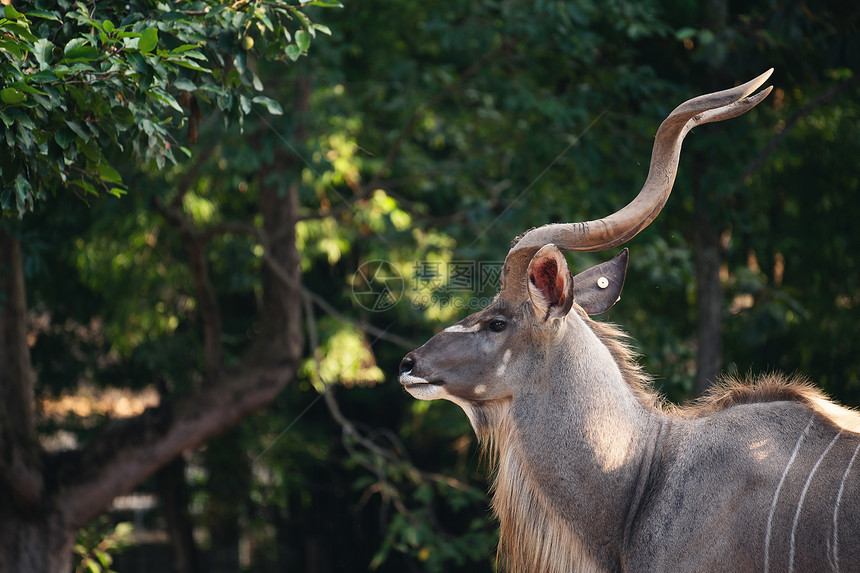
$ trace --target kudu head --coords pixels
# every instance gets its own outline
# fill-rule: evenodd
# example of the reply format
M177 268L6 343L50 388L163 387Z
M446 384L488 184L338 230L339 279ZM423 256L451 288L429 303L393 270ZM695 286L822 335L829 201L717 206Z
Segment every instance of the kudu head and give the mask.
M606 311L617 301L622 288L627 266L627 249L611 260L573 276L561 251L601 251L621 245L632 238L654 220L667 201L675 179L683 138L694 126L738 116L755 106L770 93L771 87L751 95L773 72L769 70L757 78L731 89L694 98L677 107L661 124L656 134L648 176L638 196L620 211L596 221L546 225L529 231L514 240L503 266L500 292L489 306L437 334L421 347L407 354L400 364L400 382L413 397L426 400L448 399L463 407L479 436L485 432L486 411L492 406L516 396L523 389L517 386L549 363L553 344L563 338L567 321Z

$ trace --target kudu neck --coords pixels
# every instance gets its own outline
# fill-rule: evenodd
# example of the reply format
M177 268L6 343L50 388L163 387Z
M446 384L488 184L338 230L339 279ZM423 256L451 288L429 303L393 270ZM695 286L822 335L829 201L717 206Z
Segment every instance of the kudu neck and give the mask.
M588 319L576 314L568 317L559 340L551 342L556 347L545 350L555 358L546 367L536 371L523 393L513 399L510 415L512 442L509 454L518 458L528 484L548 506L545 510L557 515L559 524L570 528L597 560L603 562L613 558L605 553L612 540L621 536L642 465L645 461L653 433L659 425L659 414L644 405L628 382L612 351L594 331Z
M634 428L645 425L653 412L637 394L638 386L636 381L627 379L630 357L620 356L621 344L601 331L601 325L573 310L556 336L542 342L539 354L547 358L538 361L517 402L522 411L524 423L541 424L541 420L547 420L559 427L581 428L584 423L611 428L622 425Z

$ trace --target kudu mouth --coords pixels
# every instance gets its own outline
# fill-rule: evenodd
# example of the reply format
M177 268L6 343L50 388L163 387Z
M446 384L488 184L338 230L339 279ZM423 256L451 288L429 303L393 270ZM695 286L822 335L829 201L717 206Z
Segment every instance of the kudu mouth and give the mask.
M427 386L440 386L444 385L444 381L436 379L427 379L413 374L412 372L416 365L414 356L410 352L401 362L399 368L399 379L401 384L408 389L412 387Z

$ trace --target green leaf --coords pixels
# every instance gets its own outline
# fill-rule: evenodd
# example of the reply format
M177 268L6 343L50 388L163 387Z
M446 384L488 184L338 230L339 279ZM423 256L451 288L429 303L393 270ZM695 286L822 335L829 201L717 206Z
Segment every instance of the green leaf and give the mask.
M57 130L54 134L54 140L63 150L67 149L69 145L75 138L75 133L68 129L62 128Z
M14 118L19 127L22 127L27 130L35 130L36 126L32 119L25 113L17 109L13 109L12 112Z
M3 26L5 30L13 33L30 42L34 43L39 39L31 33L28 27L8 20Z
M178 47L171 50L171 54L178 54L186 52L192 50L196 50L201 47L196 44L183 44Z
M76 149L95 164L98 164L102 162L103 158L101 150L95 142L78 140L76 143Z
M141 34L138 46L139 51L145 53L151 52L158 44L158 32L156 28L146 28Z
M173 82L173 85L176 89L184 91L194 91L197 87L194 83L186 78L179 78Z
M68 127L73 131L84 141L89 141L91 134L76 122L67 120L65 122Z
M46 93L38 90L22 82L12 82L9 86L15 88L24 92L32 94L47 95Z
M99 53L97 49L91 46L83 46L66 54L62 61L69 62L82 62L95 60L99 57Z
M256 96L251 100L255 103L262 105L266 107L268 112L273 115L282 115L283 113L282 108L278 102L268 97L264 96Z
M322 24L314 23L312 27L317 30L326 35L330 36L333 34L328 26Z
M255 15L264 25L270 32L274 32L274 28L271 21L268 16L264 11L256 11Z
M24 17L24 14L19 12L11 5L8 4L4 6L4 13L5 17L11 20L17 20Z
M44 83L55 82L60 81L58 77L53 71L49 70L44 70L34 74L29 77L29 81L32 83Z
M64 54L69 54L67 53L85 45L88 39L84 38L77 37L69 41L64 47Z
M294 44L290 44L292 45L287 46L285 50L286 55L293 61L297 61L301 55L301 51L299 47Z
M152 88L146 92L146 93L160 103L171 107L180 113L184 113L183 108L178 103L173 96L159 88Z
M24 212L28 210L28 203L30 208L32 205L32 188L30 182L23 173L20 173L15 181L16 200L19 216L23 215Z
M98 195L98 193L92 184L82 179L78 180L73 180L69 183L80 188L87 194Z
M24 53L24 52L21 48L21 44L14 40L5 38L0 38L0 50L7 51L14 55L16 59L21 59Z
M102 25L104 30L107 34L111 34L115 29L115 27L113 23L109 20L104 20Z
M300 0L300 2L303 7L308 6L316 6L332 8L342 8L343 4L336 0Z
M304 30L298 30L295 34L296 43L303 53L309 49L310 42L310 35Z
M175 62L176 64L183 67L197 71L207 73L212 73L211 70L204 68L193 62L179 60Z
M51 41L43 37L36 42L33 49L33 53L40 67L43 72L49 68L52 60L54 45Z
M62 20L57 12L50 11L41 9L34 9L26 13L26 17L34 17L61 22Z
M98 169L99 175L102 180L110 182L116 184L122 184L122 178L119 172L113 167L105 162L99 163Z
M182 53L184 57L198 60L203 61L208 61L208 58L202 53L198 50L188 50Z
M124 129L131 127L134 123L134 115L132 111L126 107L122 106L114 106L111 110L112 116L120 127Z
M98 58L99 54L98 50L94 47L90 45L87 45L88 39L84 38L74 38L65 45L64 50L64 56L63 61L90 61Z
M20 103L24 101L27 97L25 93L17 89L10 87L0 90L0 98L3 102L11 105L15 105Z
M689 27L685 27L680 29L675 32L676 39L682 41L693 37L697 35L697 30Z
M12 189L7 187L0 195L0 206L4 211L10 209L12 205Z
M138 73L142 75L147 73L148 65L144 57L140 53L136 52L130 52L127 57L129 62L134 70Z

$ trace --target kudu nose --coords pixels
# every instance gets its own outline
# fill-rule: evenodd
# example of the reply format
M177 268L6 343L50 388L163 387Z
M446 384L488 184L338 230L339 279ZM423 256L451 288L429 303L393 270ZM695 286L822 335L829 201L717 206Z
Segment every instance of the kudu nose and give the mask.
M399 368L399 372L402 376L402 374L407 374L411 372L415 364L415 360L411 355L407 355L401 362Z

